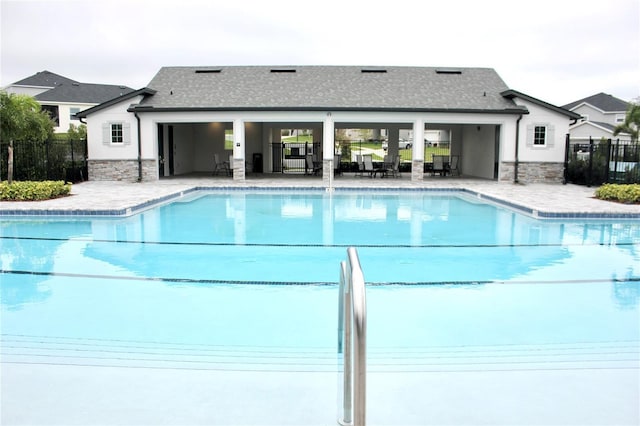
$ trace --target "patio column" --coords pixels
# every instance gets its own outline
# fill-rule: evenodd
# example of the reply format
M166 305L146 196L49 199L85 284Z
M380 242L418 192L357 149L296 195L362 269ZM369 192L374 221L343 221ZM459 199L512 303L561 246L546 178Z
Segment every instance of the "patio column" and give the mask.
M233 122L233 164L230 165L233 171L233 180L245 181L245 135L244 122L240 119L235 119Z
M424 172L424 120L418 119L413 122L413 134L412 157L411 180L414 181L422 181Z
M335 130L335 126L333 121L331 112L328 112L323 122L323 174L322 172L324 186L331 189L333 185L333 179L334 167L333 163L334 159Z
M386 154L389 156L389 160L393 162L394 157L399 154L399 127L394 127L390 126L388 130L387 150Z

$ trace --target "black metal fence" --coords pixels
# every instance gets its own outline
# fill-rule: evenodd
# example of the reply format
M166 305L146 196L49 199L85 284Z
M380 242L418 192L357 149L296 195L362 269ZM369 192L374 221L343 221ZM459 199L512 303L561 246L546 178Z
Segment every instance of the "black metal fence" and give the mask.
M336 150L335 154L340 155L341 162L340 167L340 171L350 171L354 172L358 171L358 157L364 155L371 155L374 163L379 162L389 162L388 155L388 142L383 140L370 140L336 140ZM424 158L425 172L432 161L433 155L439 155L448 156L450 153L450 146L448 142L443 142L439 143L425 143L425 151ZM404 140L399 143L400 167L400 172L410 172L412 161L412 145Z
M13 180L20 181L63 180L69 182L79 182L87 179L87 140L50 139L44 142L20 141L14 141L13 158L14 169ZM7 180L8 146L8 141L0 141L0 180Z
M628 140L612 139L595 140L591 138L587 141L583 140L572 140L567 136L566 144L565 167L565 181L572 183L590 186L606 183L640 183L640 143Z

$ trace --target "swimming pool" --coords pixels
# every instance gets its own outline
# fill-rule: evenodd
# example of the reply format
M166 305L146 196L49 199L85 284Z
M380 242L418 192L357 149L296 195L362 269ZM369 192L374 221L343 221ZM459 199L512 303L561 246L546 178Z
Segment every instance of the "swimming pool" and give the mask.
M0 223L2 279L2 365L42 365L238 372L336 373L336 353L338 265L349 246L357 246L367 283L370 371L374 374L460 372L620 370L637 376L640 353L640 223L636 221L576 220L538 220L460 193L391 192L233 191L205 191L123 218L64 217L3 219Z

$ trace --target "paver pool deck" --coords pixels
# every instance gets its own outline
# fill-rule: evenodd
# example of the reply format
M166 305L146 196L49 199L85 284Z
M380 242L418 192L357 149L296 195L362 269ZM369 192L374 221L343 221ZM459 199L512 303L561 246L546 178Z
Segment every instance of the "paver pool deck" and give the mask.
M56 213L60 214L112 212L122 213L140 206L145 206L195 188L323 188L321 178L304 176L248 177L243 183L227 178L204 176L189 176L164 179L154 182L140 183L92 181L72 185L72 196L39 202L0 202L0 215L38 213ZM556 215L619 216L640 219L640 205L631 205L599 200L593 197L596 188L569 184L517 184L476 179L429 177L421 182L413 182L406 178L377 178L342 176L333 180L333 188L400 189L466 190L491 200L513 205L536 214Z
M93 366L8 364L2 363L0 378L0 423L4 425L53 424L78 425L144 425L337 425L337 398L338 378L336 373L246 372L100 367ZM629 425L640 424L640 380L637 369L592 369L521 371L492 371L380 374L368 375L369 395L368 417L372 425L470 424L537 425ZM189 176L144 183L106 182L91 181L73 185L72 196L40 202L0 202L0 217L53 212L68 214L112 211L127 212L196 188L322 188L322 179L314 177L249 177L242 183L227 178L204 176ZM408 179L376 179L342 176L334 180L334 188L427 189L465 189L474 194L538 213L552 214L623 215L640 221L640 205L628 205L593 199L595 189L576 185L546 184L523 185L465 178L426 178L421 182L412 182ZM410 411L398 412L397 407L412 407Z

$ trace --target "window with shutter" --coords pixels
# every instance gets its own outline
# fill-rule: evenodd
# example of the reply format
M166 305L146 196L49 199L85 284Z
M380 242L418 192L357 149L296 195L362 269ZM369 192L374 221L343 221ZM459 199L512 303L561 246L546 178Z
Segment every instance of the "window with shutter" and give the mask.
M112 123L111 126L111 143L116 144L122 144L123 142L123 124L121 123Z
M545 126L537 125L534 127L533 138L533 145L536 146L542 146L546 145L547 131L547 127Z

